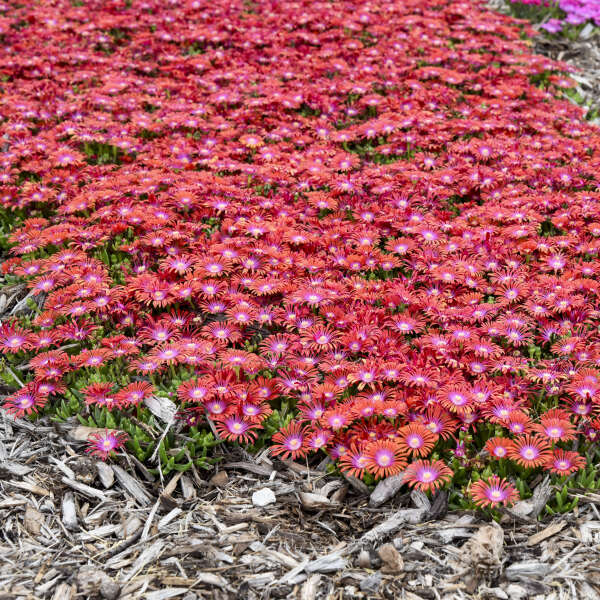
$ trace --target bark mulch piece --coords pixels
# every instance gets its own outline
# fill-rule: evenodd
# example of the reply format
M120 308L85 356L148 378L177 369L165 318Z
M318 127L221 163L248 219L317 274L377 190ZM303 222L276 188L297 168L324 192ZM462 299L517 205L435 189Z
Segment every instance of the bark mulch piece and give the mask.
M376 598L437 599L514 598L600 598L600 494L581 493L579 511L555 519L535 520L535 502L507 511L501 526L484 520L476 513L447 512L444 493L430 502L422 493L405 494L399 486L387 484L369 496L356 491L350 482L325 474L326 463L314 468L288 461L273 461L263 452L252 458L239 448L224 454L215 472L175 474L161 483L124 456L111 463L100 463L84 455L80 442L72 441L74 424L55 425L44 419L34 424L0 413L0 598L49 598L160 599L299 598L303 599ZM269 502L264 507L253 504L253 497ZM551 490L541 487L540 499Z

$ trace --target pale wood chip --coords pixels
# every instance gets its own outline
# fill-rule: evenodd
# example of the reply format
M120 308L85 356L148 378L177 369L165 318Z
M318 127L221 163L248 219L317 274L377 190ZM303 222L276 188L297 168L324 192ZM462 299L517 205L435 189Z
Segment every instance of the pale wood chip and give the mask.
M98 461L96 464L98 475L102 484L105 489L110 489L114 482L114 472L112 467L101 461Z
M52 493L50 491L35 484L30 483L26 481L17 481L11 480L6 482L13 487L27 491L40 496L52 496Z
M107 497L105 493L97 489L75 480L71 479L67 477L63 477L61 480L64 484L89 497L96 498L102 501L106 501Z
M62 461L57 458L53 456L49 456L49 461L55 465L65 476L71 479L75 479L76 475L74 471Z
M190 478L185 475L183 475L180 480L180 484L182 492L183 497L186 501L192 499L196 497L196 490Z
M30 473L33 469L27 466L11 460L4 460L0 462L0 474L13 476L22 477Z
M162 590L158 590L153 592L147 592L145 595L145 600L165 600L179 596L183 595L189 591L189 588L166 588Z
M78 520L74 496L72 492L68 492L63 496L62 503L62 521L66 529L71 530L76 530L78 527Z
M566 526L567 522L564 520L554 522L544 529L529 537L527 541L527 546L534 546L538 544L544 540L554 535L562 530Z
M206 572L196 573L195 584L203 584L218 587L224 589L228 588L228 582L221 575Z
M162 539L157 540L150 546L145 548L138 558L137 558L128 574L123 577L123 582L128 582L146 566L150 563L158 559L163 549L165 544Z
M316 597L320 582L321 578L321 574L313 574L306 580L301 589L300 596L300 600L314 600Z
M52 600L70 600L75 597L76 593L76 588L74 585L70 585L66 583L60 583L55 589Z
M26 530L31 534L35 536L39 535L41 531L42 526L44 522L44 516L36 509L30 504L27 504L24 517L24 525Z
M113 465L113 470L116 477L121 486L141 504L146 505L150 504L152 498L139 482L130 475L124 469L117 465Z

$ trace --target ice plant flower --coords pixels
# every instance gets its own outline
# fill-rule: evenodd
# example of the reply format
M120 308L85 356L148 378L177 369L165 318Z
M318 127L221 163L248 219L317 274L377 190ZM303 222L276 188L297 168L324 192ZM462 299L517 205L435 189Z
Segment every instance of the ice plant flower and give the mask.
M272 438L271 455L280 455L284 459L290 457L293 461L298 457L306 455L307 449L306 428L302 428L298 423L293 423L276 433Z
M481 507L490 507L492 508L501 504L505 506L512 504L519 499L519 495L515 487L506 480L494 475L489 477L487 481L482 480L472 483L469 489L469 493L475 504Z
M255 438L257 433L252 428L252 422L239 416L234 415L216 421L215 426L217 431L222 438L226 440L239 441L247 443L251 443Z
M113 453L124 445L128 438L127 434L123 432L107 429L104 431L92 433L88 438L88 447L85 451L105 460Z
M397 440L407 451L417 456L426 456L431 452L436 440L436 435L429 429L425 426L419 423L412 423L399 430Z
M550 471L558 475L567 475L577 471L584 467L585 467L586 461L584 457L573 451L567 451L560 449L555 449L551 457L548 458L545 466Z
M422 460L417 460L409 465L406 471L403 481L413 487L422 491L426 491L435 490L445 485L452 478L452 470L443 463L445 462L438 460L434 461Z
M381 440L369 443L366 447L366 456L367 462L366 469L371 473L377 477L386 477L400 473L406 466L407 462L405 453L397 443L390 440Z
M513 447L509 449L508 457L524 467L536 467L542 465L547 460L550 455L550 448L548 442L544 439L538 436L523 436L514 440Z
M514 450L514 446L512 440L505 438L495 437L488 440L485 445L485 449L493 458L500 459L507 458L510 452Z
M361 478L369 463L369 458L365 451L353 446L339 459L340 470L350 476Z
M35 383L29 383L19 390L6 398L4 406L9 413L19 418L34 413L46 403L48 394L39 390L40 386Z
M0 324L0 353L16 353L22 350L27 350L30 346L30 335L22 328L15 324Z

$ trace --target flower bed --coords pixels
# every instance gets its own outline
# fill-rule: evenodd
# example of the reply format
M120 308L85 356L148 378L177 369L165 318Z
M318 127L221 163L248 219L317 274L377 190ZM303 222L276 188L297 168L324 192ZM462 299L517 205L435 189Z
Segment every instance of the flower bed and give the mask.
M90 450L105 457L125 443L141 462L160 458L163 473L207 464L210 447L223 439L272 448L272 455L295 459L326 452L344 473L371 481L407 470L406 483L432 491L454 479L453 503L470 506L463 492L471 486L473 502L494 506L528 494L528 484L546 470L562 481L594 460L600 392L598 174L600 137L562 93L572 85L559 64L527 52L523 24L485 11L475 2L423 1L356 3L193 2L50 2L5 9L1 22L2 217L13 257L2 265L8 283L26 280L33 313L3 323L0 334L7 383L24 383L4 404L18 416L42 411L107 429L90 439ZM155 436L155 418L144 404L154 395L173 400L188 429L182 441L170 431ZM591 463L577 476L578 486L595 487L596 473ZM562 496L549 511L567 508Z

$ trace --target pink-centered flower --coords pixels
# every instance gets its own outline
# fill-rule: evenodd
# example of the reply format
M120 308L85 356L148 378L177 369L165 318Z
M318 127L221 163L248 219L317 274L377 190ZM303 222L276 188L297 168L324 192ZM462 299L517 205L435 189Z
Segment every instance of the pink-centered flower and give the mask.
M505 506L514 503L519 499L519 495L515 487L506 480L494 475L486 481L480 480L472 484L469 489L470 496L477 505L481 507L494 507L501 504Z
M110 455L110 454L119 449L124 445L128 438L127 433L106 429L105 431L92 433L88 438L88 447L85 451L99 457L103 460L106 460Z

